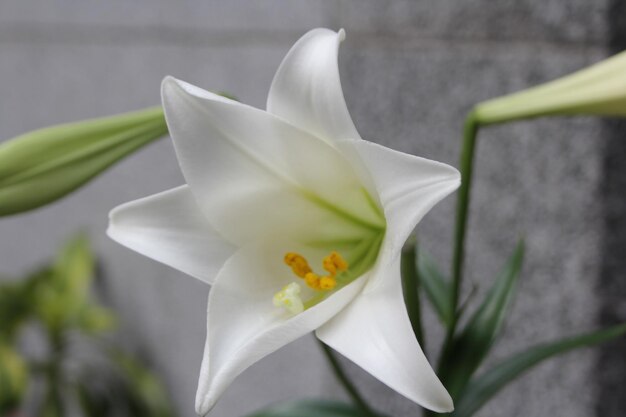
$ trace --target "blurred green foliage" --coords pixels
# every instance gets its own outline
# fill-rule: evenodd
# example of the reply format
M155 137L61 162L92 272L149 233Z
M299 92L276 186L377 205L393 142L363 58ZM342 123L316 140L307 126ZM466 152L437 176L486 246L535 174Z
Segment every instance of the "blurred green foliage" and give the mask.
M96 271L96 261L86 236L79 234L66 243L53 261L21 279L3 282L0 286L0 416L14 415L23 408L27 397L37 417L65 417L68 409L77 410L84 417L174 417L167 393L159 379L140 361L113 345L107 334L115 329L116 317L112 311L94 301L91 293ZM520 242L487 294L463 327L456 332L448 351L444 351L438 373L458 405L453 416L466 417L473 415L505 386L538 364L557 355L610 340L626 333L625 325L536 346L516 354L475 376L476 372L497 339L513 300L522 265L524 245ZM448 303L450 288L449 281L428 256L410 244L403 252L403 273L407 291L416 291L408 307L415 331L423 338L420 320L419 301L414 300L423 292L439 315L444 326L449 325L452 314L460 318L466 309L452 312ZM307 400L280 404L258 412L250 416L302 417L309 416L343 417L362 415L363 411L357 406L324 401ZM21 350L22 332L27 327L38 329L46 341L47 351L45 358L31 357ZM90 354L87 358L74 357L72 345L78 342L89 347ZM33 381L39 381L46 387L35 396L29 388Z
M300 401L287 402L275 405L247 416L248 417L317 417L321 416L328 417L364 417L363 411L359 407L334 401L318 400L302 400ZM384 417L382 414L376 414L380 417Z
M96 273L96 262L86 237L82 233L69 240L51 263L20 279L0 284L0 416L12 415L23 409L35 410L33 415L45 417L65 417L69 409L78 411L84 417L173 417L173 413L166 392L158 378L140 361L114 346L108 333L115 328L116 318L112 311L96 303L91 294L92 286ZM27 328L39 333L45 342L46 352L45 357L30 357L23 348L23 334ZM30 381L38 381L45 386L45 390L29 390Z
M626 54L622 53L591 67L550 83L518 93L478 104L470 113L466 122L461 157L462 184L459 190L452 273L450 278L424 253L411 244L402 252L402 267L405 301L416 337L423 345L427 337L421 323L422 292L432 305L447 333L439 362L438 373L458 406L451 416L470 417L509 383L543 361L576 349L598 344L625 335L626 324L534 346L513 355L488 369L479 370L500 334L514 298L521 270L524 250L523 243L518 245L482 301L467 320L463 321L467 303L459 308L459 297L463 273L464 250L476 143L479 129L487 125L550 115L605 115L626 116L626 104L623 71L626 66ZM65 417L67 408L79 409L84 417L173 417L163 384L140 361L111 345L105 334L115 328L114 313L93 301L90 293L95 273L95 261L86 238L80 234L65 245L54 262L19 280L0 284L0 417L14 414L23 406L31 381L41 380L47 389L35 400L38 417ZM162 109L157 107L127 114L46 128L24 134L0 146L0 216L16 214L51 203L83 185L118 161L168 133ZM325 401L303 401L280 404L258 412L248 417L339 417L362 416L369 408L339 366L335 371L353 399L355 406ZM47 354L44 359L30 357L19 348L22 331L29 326L39 329L47 343ZM77 337L88 342L94 356L73 364L73 372L68 372L67 362L73 358L72 347Z
M0 413L4 414L18 405L25 392L28 378L28 373L26 365L23 358L10 346L4 342L0 342Z
M443 346L437 373L454 400L456 409L450 416L459 417L469 417L474 415L504 387L518 378L535 366L547 360L574 350L597 345L626 335L626 324L621 324L605 329L533 346L508 358L476 375L481 365L502 332L504 323L516 294L517 283L522 269L524 253L524 242L520 241L482 301L468 319L463 327L455 331L448 346ZM465 305L453 313L450 304L452 287L450 282L431 258L414 244L408 244L403 253L404 258L416 264L415 268L403 268L403 274L411 273L415 275L409 279L417 282L416 287L422 289L426 299L430 302L445 328L449 328L453 314L460 320L466 312ZM424 410L425 416L436 416L435 412ZM420 314L413 313L411 319L420 320ZM411 306L407 306L408 313L412 313Z
M439 376L453 398L457 397L488 353L501 329L508 311L513 299L517 281L521 269L524 251L524 243L521 241L510 258L487 295L476 311L470 318L467 324L452 341L448 350L444 352L440 362Z

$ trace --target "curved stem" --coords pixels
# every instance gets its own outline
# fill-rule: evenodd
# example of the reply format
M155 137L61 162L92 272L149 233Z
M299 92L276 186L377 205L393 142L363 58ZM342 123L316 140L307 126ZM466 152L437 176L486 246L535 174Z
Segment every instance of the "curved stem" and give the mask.
M469 207L472 176L477 134L479 126L472 111L467 117L464 128L463 145L461 155L460 166L462 181L459 191L457 203L455 231L454 234L454 250L452 270L452 299L453 311L456 313L462 279L464 258L465 240ZM451 327L453 328L456 321L456 314L454 314Z
M366 417L375 417L376 415L369 405L366 402L345 373L341 366L332 349L319 340L318 341L321 347L332 368L335 375L338 380L342 385L353 401L363 412Z
M452 264L452 275L451 298L452 315L450 324L448 328L442 352L439 363L440 365L445 358L455 333L457 321L457 313L459 297L463 276L463 268L465 245L465 240L470 199L470 194L473 169L473 165L478 131L480 124L477 119L475 114L472 110L468 115L465 122L463 136L463 142L460 160L460 168L462 181L459 190L457 201L455 229L454 234L454 248Z

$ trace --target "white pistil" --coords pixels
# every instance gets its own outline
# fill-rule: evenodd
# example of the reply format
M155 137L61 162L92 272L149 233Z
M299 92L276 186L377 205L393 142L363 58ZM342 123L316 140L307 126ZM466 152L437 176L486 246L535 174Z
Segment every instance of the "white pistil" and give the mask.
M273 302L274 306L279 307L283 307L292 314L299 314L304 310L304 306L302 301L300 297L301 288L299 284L295 282L292 282L284 287L282 290L275 294L273 298Z

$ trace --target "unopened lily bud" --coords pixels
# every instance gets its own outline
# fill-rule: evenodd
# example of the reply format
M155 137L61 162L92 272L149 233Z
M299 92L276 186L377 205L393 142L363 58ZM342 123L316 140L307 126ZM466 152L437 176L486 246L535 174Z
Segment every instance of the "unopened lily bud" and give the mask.
M162 109L158 107L131 113L50 127L27 133L0 144L0 216L14 214L30 210L55 201L81 186L116 162L168 132Z
M486 101L477 105L474 111L475 120L482 125L501 123L513 120L531 118L550 115L587 115L626 116L626 52L622 52L601 62L559 79L513 94Z

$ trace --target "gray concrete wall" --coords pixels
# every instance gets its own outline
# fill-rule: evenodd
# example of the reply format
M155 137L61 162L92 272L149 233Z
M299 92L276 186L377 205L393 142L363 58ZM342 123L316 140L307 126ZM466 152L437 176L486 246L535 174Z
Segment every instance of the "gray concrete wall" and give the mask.
M552 79L601 59L622 40L619 0L546 0L502 1L404 0L190 1L4 0L0 8L0 140L49 124L125 111L157 104L161 77L170 74L209 89L228 91L247 103L262 107L275 69L293 42L312 27L345 28L348 35L340 54L342 81L350 110L362 136L393 148L457 165L462 117L476 102ZM624 319L622 276L626 268L619 254L624 254L623 187L624 126L583 118L525 122L486 130L481 134L469 233L468 286L476 285L481 296L522 233L526 237L528 252L518 299L508 326L493 353L496 360L532 344ZM181 415L191 416L204 336L207 288L192 279L120 247L104 235L108 210L120 203L183 183L169 140L162 140L127 160L71 196L45 209L0 221L0 272L16 275L52 255L55 246L79 228L87 228L102 259L107 278L103 290L124 317L123 337L143 351L165 378ZM622 416L626 408L621 391L626 371L619 347L596 353L588 351L548 362L505 390L499 398L481 412L481 416L523 415L527 417L562 416ZM235 417L272 402L292 398L344 395L330 374L312 337L304 338L250 368L228 390L212 413L217 417ZM451 197L427 216L419 228L421 242L446 266L449 260L454 202ZM383 386L353 365L348 369L378 408L400 417L417 415L419 408ZM441 336L432 313L427 314L431 351ZM280 371L299 367L300 374Z

